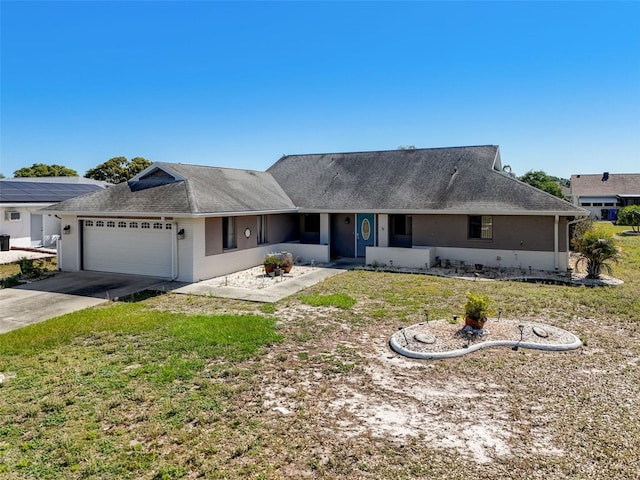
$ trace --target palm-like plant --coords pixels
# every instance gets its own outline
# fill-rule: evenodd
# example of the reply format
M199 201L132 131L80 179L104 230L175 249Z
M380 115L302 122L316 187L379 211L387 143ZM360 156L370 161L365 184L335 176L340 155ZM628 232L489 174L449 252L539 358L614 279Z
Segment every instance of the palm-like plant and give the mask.
M585 232L581 238L577 239L575 246L575 250L582 255L579 263L586 262L587 272L587 278L598 279L602 271L611 274L612 270L610 262L618 263L621 257L616 241L612 235L597 229L592 229Z

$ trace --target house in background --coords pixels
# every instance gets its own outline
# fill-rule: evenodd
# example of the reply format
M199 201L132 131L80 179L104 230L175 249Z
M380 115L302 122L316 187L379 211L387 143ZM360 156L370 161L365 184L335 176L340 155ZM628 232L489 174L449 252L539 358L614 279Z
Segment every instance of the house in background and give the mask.
M617 174L605 172L601 174L579 174L571 176L571 195L572 203L589 211L590 217L599 220L605 220L616 221L618 209L629 205L640 205L640 174Z
M446 260L501 267L515 267L565 271L568 263L568 225L587 215L587 211L523 183L503 172L498 146L442 148L284 156L265 172L156 162L128 182L78 198L68 200L42 210L60 216L70 234L61 236L59 267L65 271L91 270L156 276L190 282L218 276L260 264L266 253L287 250L301 261L329 262L332 258L355 258L369 264L391 264L399 267L424 268Z
M0 234L10 236L10 246L26 248L37 247L55 247L56 241L61 235L60 219L51 214L42 214L39 209L70 198L100 190L106 187L108 183L80 177L17 177L0 180Z

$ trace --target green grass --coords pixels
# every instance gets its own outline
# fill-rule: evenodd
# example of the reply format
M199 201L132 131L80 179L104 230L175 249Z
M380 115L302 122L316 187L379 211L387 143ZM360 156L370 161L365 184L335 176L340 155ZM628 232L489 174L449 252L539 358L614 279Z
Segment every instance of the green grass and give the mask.
M332 293L334 294L321 295L317 294L307 295L300 295L300 301L305 304L317 307L319 306L328 307L330 306L343 309L350 309L357 301L348 295L340 293Z
M0 335L0 372L13 372L15 377L0 385L0 472L12 478L73 478L77 476L101 478L140 478L157 469L156 478L178 478L187 470L165 461L158 440L166 435L189 436L184 430L185 425L202 421L215 423L224 417L225 404L243 388L225 380L250 376L252 371L237 366L242 362L258 355L264 347L282 340L271 319L256 315L185 315L151 310L139 304L123 303L103 308L90 309Z

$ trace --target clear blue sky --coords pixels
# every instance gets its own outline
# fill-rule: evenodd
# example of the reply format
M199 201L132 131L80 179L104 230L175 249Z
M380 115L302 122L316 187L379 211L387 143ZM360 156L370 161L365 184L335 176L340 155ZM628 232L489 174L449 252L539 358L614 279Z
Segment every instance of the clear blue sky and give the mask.
M532 169L567 178L573 173L640 172L640 3L636 2L423 2L324 2L116 2L1 1L1 173L11 177L14 170L35 163L58 163L81 173L115 156L142 157L152 160L265 170L283 154L394 149L401 145L428 147L499 144L504 162L519 176Z

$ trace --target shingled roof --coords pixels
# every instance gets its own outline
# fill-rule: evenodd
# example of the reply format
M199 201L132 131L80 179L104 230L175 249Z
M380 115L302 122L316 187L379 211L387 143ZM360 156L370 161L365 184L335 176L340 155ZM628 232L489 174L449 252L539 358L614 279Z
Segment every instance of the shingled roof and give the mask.
M616 174L607 172L602 174L583 174L571 176L571 193L575 196L614 196L618 195L627 196L640 196L640 174Z
M302 155L284 156L265 172L171 163L155 163L129 181L92 194L53 205L45 210L78 214L220 215L228 215L291 212L328 212L417 213L544 215L582 216L586 213L583 209L521 182L502 171L498 146L485 146Z
M78 199L72 199L47 208L45 210L83 214L99 213L104 214L144 214L191 215L195 216L211 214L241 214L295 211L296 207L269 173L235 169L168 163L155 163L129 181Z
M338 153L284 156L267 170L302 211L359 211L376 213L411 212L419 213L536 214L584 215L585 211L565 201L517 180L502 171L498 146L486 146L399 150L347 153Z

